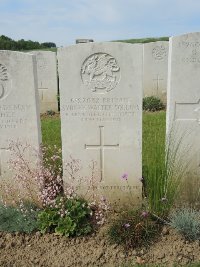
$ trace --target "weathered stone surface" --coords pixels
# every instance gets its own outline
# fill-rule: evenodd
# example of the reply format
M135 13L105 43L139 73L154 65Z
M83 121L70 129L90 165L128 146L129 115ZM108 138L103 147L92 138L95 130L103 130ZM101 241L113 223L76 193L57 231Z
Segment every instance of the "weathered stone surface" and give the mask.
M10 151L8 148L10 141L18 141L22 144L26 143L38 150L41 142L41 137L38 101L36 78L36 62L34 56L24 53L9 51L0 51L0 178L5 178L8 171L8 161L10 157Z
M200 60L200 33L190 33L187 34L170 38L169 57L169 67L168 90L167 122L167 131L168 137L172 132L172 142L176 143L181 142L180 147L180 154L183 158L184 162L189 162L191 168L193 168L195 172L199 172L200 160L200 141L199 137L200 129Z
M60 84L61 106L62 136L62 143L63 159L64 163L69 162L70 156L81 161L82 168L80 172L74 173L76 180L76 185L79 185L82 192L90 185L91 180L98 179L98 191L113 201L129 202L132 197L131 205L137 204L141 199L141 183L139 180L142 174L141 168L142 108L142 45L136 45L117 43L92 43L90 44L77 45L59 49L58 56ZM69 182L69 174L65 166L64 168L64 176L65 182ZM97 164L91 169L90 167L93 160ZM94 172L92 177L92 169Z
M147 96L155 96L159 97L162 101L166 102L167 84L168 62L168 48L169 46L167 41L159 41L157 42L147 43L143 45L143 93L144 97Z
M57 63L56 54L55 52L47 51L33 51L30 53L36 55L37 65L38 88L39 92L40 100L40 113L44 113L49 110L52 110L56 112L58 111L58 103L57 99L58 91L57 70Z

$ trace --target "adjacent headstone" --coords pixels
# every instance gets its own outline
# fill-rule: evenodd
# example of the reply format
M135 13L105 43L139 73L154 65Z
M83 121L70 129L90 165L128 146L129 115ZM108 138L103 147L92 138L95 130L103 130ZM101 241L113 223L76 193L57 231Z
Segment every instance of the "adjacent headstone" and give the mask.
M47 51L33 51L30 53L36 55L37 65L38 88L39 92L40 100L40 113L44 113L48 111L53 111L57 112L58 110L58 88L57 67L57 61L56 54L55 52Z
M92 177L92 170L88 167L92 161L97 162L97 173L95 176L99 183L97 190L114 202L119 200L124 203L138 204L141 199L141 192L142 186L140 180L142 173L141 144L142 134L142 45L137 45L118 43L93 43L89 44L77 45L58 49L58 60L60 83L62 148L64 165L64 180L69 182L69 173L65 170L65 165L71 157L81 160L82 169L79 174L82 178L77 179L77 185L80 185L80 192L85 190L91 182ZM87 177L87 184L80 179Z
M168 42L166 41L159 41L157 42L147 43L143 45L143 54L144 52L143 59L143 95L144 97L151 96L155 96L159 98L165 103L166 103L167 84L168 64Z
M185 162L190 163L190 167L196 172L199 172L200 162L200 99L200 33L191 33L183 35L177 36L170 38L169 57L169 75L168 84L167 127L167 132L168 136L172 135L172 141L178 143L180 140L180 152Z
M11 154L8 148L11 141L18 141L23 145L27 144L38 150L41 142L41 138L39 114L38 97L36 78L36 62L34 56L24 53L9 51L0 51L0 179L7 178L8 168L8 164Z

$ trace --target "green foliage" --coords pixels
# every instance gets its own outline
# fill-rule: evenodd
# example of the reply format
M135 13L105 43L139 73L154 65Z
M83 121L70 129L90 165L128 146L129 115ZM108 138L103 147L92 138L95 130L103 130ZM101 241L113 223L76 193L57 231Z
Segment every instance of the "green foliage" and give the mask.
M37 211L32 208L31 206L27 206L25 211L21 211L17 208L12 206L6 207L4 205L0 205L0 231L13 232L21 232L30 233L37 229Z
M133 43L146 43L160 41L169 41L169 37L159 37L157 38L152 37L148 38L142 38L136 39L120 40L114 42L118 42Z
M56 44L52 42L45 42L41 44L43 47L50 48L56 47Z
M26 41L23 39L16 41L6 36L2 35L0 37L0 50L13 50L20 51L27 50L42 49L51 47L55 47L56 46L55 43L50 42L48 43L44 43L40 44L39 42L35 42L30 40Z
M184 235L186 239L193 240L195 240L200 239L200 212L193 209L183 208L185 209L178 210L172 213L171 217L170 218L170 225L183 235Z
M51 116L55 115L55 111L51 110L47 110L46 114L47 112L47 115Z
M154 238L159 231L160 227L154 220L153 221L151 217L147 212L147 216L143 216L144 211L143 213L140 209L138 210L125 212L121 214L119 218L115 219L111 225L108 231L108 234L111 242L119 244L127 248L132 248L139 247L143 245L148 245L150 241Z
M154 111L152 112L157 111L164 110L165 108L165 106L159 98L154 96L149 96L151 97L147 97L143 98L143 110L148 111Z
M57 197L55 207L49 207L45 209L38 214L38 222L39 228L42 233L51 232L55 232L56 234L68 236L78 236L87 234L92 231L92 227L90 221L90 215L92 211L85 200L81 199L69 199L61 197Z

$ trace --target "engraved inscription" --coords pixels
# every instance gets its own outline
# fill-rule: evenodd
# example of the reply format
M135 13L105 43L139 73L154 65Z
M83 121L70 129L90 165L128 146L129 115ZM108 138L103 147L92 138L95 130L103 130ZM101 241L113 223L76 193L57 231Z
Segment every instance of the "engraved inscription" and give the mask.
M103 94L108 92L112 90L116 87L120 80L120 68L115 58L112 56L108 54L104 53L97 53L90 56L86 59L82 65L81 70L81 77L83 82L91 91L96 93Z
M134 99L130 98L114 98L102 97L104 98L96 97L91 98L72 98L65 102L66 104L61 106L61 110L62 110L66 120L71 121L77 120L85 122L86 121L90 121L101 122L108 121L112 122L117 121L121 121L124 119L133 118L135 112L138 108L138 106L134 104Z
M161 60L165 58L167 54L167 51L165 47L161 45L162 46L157 46L153 48L152 53L153 58L156 60Z
M196 41L191 42L193 41L182 41L180 42L179 42L178 46L182 48L194 48L192 49L200 48L200 42Z
M37 59L37 68L41 70L45 69L47 66L47 62L45 58L40 54L38 54Z
M86 145L85 143L85 149L95 149L100 151L100 166L101 176L100 183L104 178L104 150L107 149L119 149L119 144L113 145L105 145L104 142L104 126L99 126L100 132L100 141L98 145Z
M193 49L191 53L188 57L184 57L182 58L182 62L187 63L200 63L200 54L198 50L197 49Z
M87 186L88 190L92 189L93 190L95 189L96 190L100 189L106 191L106 190L110 191L112 190L116 191L114 190L126 191L130 192L130 190L133 191L135 191L136 189L137 193L140 188L139 186L132 186L128 185L124 186L118 185L101 185L99 186L92 186L92 188L89 186ZM78 186L75 186L76 190L80 190L82 188L79 184Z
M14 104L15 105L10 104L12 105L0 105L0 129L8 129L6 130L21 128L19 127L27 123L27 111L28 113L31 107L30 105Z
M2 64L0 64L0 99L2 99L6 94L6 83L8 80L8 75L7 68Z

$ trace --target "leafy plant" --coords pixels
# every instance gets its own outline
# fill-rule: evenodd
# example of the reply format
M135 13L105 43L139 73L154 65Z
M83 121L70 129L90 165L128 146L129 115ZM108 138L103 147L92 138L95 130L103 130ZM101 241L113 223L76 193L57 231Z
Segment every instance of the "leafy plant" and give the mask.
M128 211L121 214L120 217L115 220L114 221L111 225L108 231L108 236L109 234L110 241L124 246L128 248L132 247L133 248L148 244L156 234L158 231L160 227L152 218L148 212L137 209L139 210L132 211Z
M165 108L165 106L159 98L154 96L149 96L151 97L144 97L143 100L143 110L148 111L154 111L152 112L157 111L164 110Z
M30 233L37 229L37 211L34 206L33 208L31 205L26 206L25 209L21 210L19 208L10 206L7 207L3 205L0 205L0 231L13 232L21 232Z
M39 228L42 233L51 232L55 232L56 234L68 236L78 236L87 234L91 232L92 228L90 220L92 211L85 200L78 198L74 198L57 197L56 201L54 206L46 208L38 214L38 222Z
M47 110L46 114L47 112L47 115L51 116L55 115L55 111L51 110Z
M172 213L171 217L170 218L170 225L183 235L188 239L191 240L195 240L200 239L200 212L193 209L183 208L185 209L178 210Z

